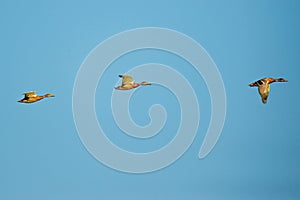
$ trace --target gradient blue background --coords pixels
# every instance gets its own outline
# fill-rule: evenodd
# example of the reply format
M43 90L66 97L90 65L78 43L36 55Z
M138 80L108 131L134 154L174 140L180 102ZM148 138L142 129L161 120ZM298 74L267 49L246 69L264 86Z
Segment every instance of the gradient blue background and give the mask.
M26 1L2 0L0 4L1 44L1 93L0 176L0 199L11 200L23 199L38 200L47 200L146 199L300 199L300 153L299 96L300 8L300 1L295 0L209 1L186 1L179 3L172 1L91 1ZM219 141L212 152L204 160L199 160L197 155L209 122L209 95L201 78L185 67L180 70L193 82L200 100L201 118L199 133L189 150L174 164L162 170L153 173L136 175L123 173L111 169L101 164L88 153L79 138L73 121L72 110L72 90L77 71L84 59L92 49L102 41L113 35L125 30L148 26L155 26L173 29L188 35L197 41L208 51L222 74L227 94L227 114L225 126ZM167 101L162 98L154 98L151 103L162 99L162 103L171 102L167 108L175 112L165 130L167 137L147 145L145 150L154 149L156 144L163 145L170 139L173 129L177 127L179 113L176 101L172 95L154 87L137 91L135 107L141 107L138 112L131 108L132 114L139 124L147 124L148 120L143 96L149 91L152 96L166 95ZM109 93L118 80L117 74L128 71L131 67L144 62L166 60L167 64L180 67L175 58L167 58L155 52L145 52L119 61L123 68L111 68L104 78L111 81L105 85L99 85L97 91L97 99L103 91ZM265 76L284 77L290 81L286 84L273 84L268 104L261 103L256 89L247 87L249 83ZM57 96L53 99L48 99L29 106L15 102L22 97L22 92L34 90L40 93L52 92ZM137 147L117 136L111 136L113 140L128 149L139 151L143 146ZM102 104L97 105L97 116L109 127L114 125L110 117L103 117Z

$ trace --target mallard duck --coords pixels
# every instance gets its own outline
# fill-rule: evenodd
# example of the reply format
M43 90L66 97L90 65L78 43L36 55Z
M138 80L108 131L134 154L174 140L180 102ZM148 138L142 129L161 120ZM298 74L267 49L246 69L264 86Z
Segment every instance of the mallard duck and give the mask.
M135 83L132 77L133 76L127 75L119 75L120 78L122 78L122 85L114 88L117 90L128 90L138 87L142 85L151 85L151 83L144 81L140 83Z
M18 102L23 103L33 103L42 99L50 97L54 97L54 95L52 94L47 94L40 96L35 93L37 92L32 91L30 92L28 92L24 93L24 98L18 101Z
M272 78L263 78L255 82L249 84L250 87L258 87L258 91L261 97L263 103L266 104L267 102L268 97L270 92L270 84L274 82L289 82L283 78L276 78L278 79Z

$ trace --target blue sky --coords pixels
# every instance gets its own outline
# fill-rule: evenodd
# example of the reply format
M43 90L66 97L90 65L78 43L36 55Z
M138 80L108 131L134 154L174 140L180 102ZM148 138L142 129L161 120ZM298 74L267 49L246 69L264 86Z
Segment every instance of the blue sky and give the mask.
M71 200L118 199L292 199L300 199L300 159L299 152L300 128L299 123L300 101L298 77L299 73L300 31L299 23L300 11L300 2L296 0L280 1L240 1L236 0L224 1L187 1L183 2L165 1L75 1L6 1L0 1L1 46L0 51L1 55L2 76L1 80L2 100L0 148L0 199L14 200L19 199ZM96 103L97 115L105 129L112 130L113 135L108 136L117 144L131 151L142 151L152 150L163 145L172 138L173 129L177 128L179 119L178 101L167 91L155 86L138 90L130 107L132 116L139 124L147 124L149 120L145 114L150 104L162 103L170 114L163 132L151 142L143 141L131 141L119 132L109 113L105 116L105 104L110 104L109 96L100 94L109 94L119 79L117 75L130 70L133 66L150 62L166 63L178 70L192 82L200 102L201 112L200 126L193 144L181 158L165 169L146 174L130 174L117 171L107 167L95 159L86 149L80 140L73 120L72 107L72 91L77 72L87 55L101 42L115 34L131 29L151 26L167 28L181 32L191 37L205 48L216 64L223 78L227 97L227 115L222 135L212 152L204 160L199 160L197 155L209 122L210 114L210 97L201 76L197 75L181 60L164 52L150 51L142 51L117 60L106 72L104 78L109 81L107 85L99 84L97 89L96 100L104 98L104 105ZM289 83L271 85L271 92L267 105L262 105L256 89L247 87L249 83L266 76L287 78ZM32 90L42 93L53 93L57 97L44 100L32 105L17 104L23 92Z

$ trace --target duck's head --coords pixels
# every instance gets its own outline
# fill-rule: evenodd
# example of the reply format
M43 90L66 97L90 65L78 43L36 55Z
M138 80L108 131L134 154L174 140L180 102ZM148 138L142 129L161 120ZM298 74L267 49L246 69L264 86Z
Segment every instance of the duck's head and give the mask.
M277 81L275 82L287 82L289 81L283 78L279 78L275 80Z
M144 81L139 84L141 85L150 85L152 84L146 81Z
M50 93L46 94L45 93L44 97L54 97L56 95L52 94L48 94Z

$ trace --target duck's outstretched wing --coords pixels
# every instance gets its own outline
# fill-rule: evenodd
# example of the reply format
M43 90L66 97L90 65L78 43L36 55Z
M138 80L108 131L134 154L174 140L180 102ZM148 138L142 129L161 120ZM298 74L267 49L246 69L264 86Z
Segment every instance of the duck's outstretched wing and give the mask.
M258 91L261 97L262 101L264 104L268 102L267 101L270 91L270 85L268 84L263 84L258 87Z
M134 84L134 82L132 76L128 75L120 75L118 76L122 78L122 85Z
M261 79L249 84L250 87L254 87L258 86L258 88L261 84L262 85L266 83L265 80L265 78Z
M28 99L26 98L36 97L37 96L36 92L32 91L24 93L25 98Z

